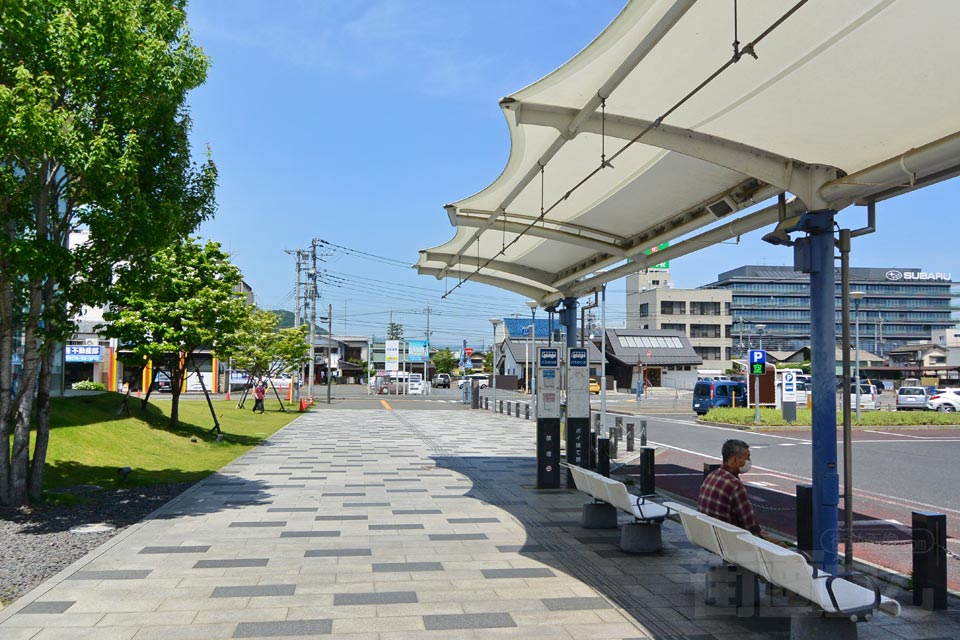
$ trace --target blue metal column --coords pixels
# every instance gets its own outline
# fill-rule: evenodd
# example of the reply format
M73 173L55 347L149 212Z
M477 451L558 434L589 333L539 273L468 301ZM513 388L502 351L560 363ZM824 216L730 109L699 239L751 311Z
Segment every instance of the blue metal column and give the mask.
M568 297L563 299L564 308L561 312L561 323L566 329L566 347L577 347L577 312L578 302L577 298Z
M797 231L807 232L808 236L797 241L795 247L795 269L810 273L812 404L813 555L815 562L827 572L835 573L837 566L839 479L837 464L836 373L835 282L834 255L834 217L836 212L831 209L804 213L797 227Z

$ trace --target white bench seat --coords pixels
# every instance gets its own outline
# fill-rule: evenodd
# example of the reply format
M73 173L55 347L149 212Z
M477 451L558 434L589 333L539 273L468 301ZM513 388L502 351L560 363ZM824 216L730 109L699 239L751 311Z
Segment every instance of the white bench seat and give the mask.
M801 554L758 537L745 530L698 512L679 503L667 502L663 506L678 513L688 539L692 543L723 558L726 562L739 566L761 577L769 583L805 598L825 613L853 617L869 617L876 609L892 616L900 615L900 605L896 600L881 595L876 587L868 588L858 584L847 575L836 576L819 571Z
M661 522L670 513L670 509L643 496L638 496L631 494L623 483L603 476L592 471L572 465L567 465L579 490L598 500L605 502L631 515L639 522Z

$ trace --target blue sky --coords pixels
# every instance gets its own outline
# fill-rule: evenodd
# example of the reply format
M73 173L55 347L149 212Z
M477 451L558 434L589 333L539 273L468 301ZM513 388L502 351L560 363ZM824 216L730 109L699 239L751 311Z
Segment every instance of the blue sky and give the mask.
M294 309L294 262L284 249L308 248L311 238L325 239L320 307L333 306L334 333L383 336L390 316L404 325L406 338L423 338L428 305L434 344L453 345L464 339L480 347L493 336L487 317L530 314L521 296L471 282L443 300L444 282L417 275L411 267L419 250L443 243L454 234L442 206L483 189L498 176L509 154L509 136L497 100L558 68L596 37L623 7L623 0L485 0L481 2L428 0L276 0L193 0L187 12L194 39L213 60L206 84L190 95L195 152L209 144L220 171L217 217L200 228L201 236L221 242L242 270L261 307ZM960 256L948 238L956 235L960 181L954 180L878 205L878 232L854 240L853 266L908 267L951 272L960 281ZM720 272L745 264L792 264L792 251L760 242L761 231L672 262L671 275L680 287L694 287L713 281ZM608 286L608 320L614 324L625 319L623 279ZM850 208L838 215L839 224L855 228L865 225L865 209Z

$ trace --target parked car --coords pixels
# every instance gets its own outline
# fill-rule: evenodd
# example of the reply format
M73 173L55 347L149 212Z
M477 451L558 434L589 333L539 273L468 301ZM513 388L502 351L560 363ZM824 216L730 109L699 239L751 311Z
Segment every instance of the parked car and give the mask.
M476 374L472 374L464 378L458 379L457 385L458 389L462 389L463 385L468 381L477 380L479 381L480 388L483 389L487 387L489 383L489 375L482 373L478 373Z
M861 410L880 410L880 402L876 385L870 384L860 383L860 406ZM851 386L851 403L854 409L856 409L856 400L857 386L855 382Z
M435 377L433 382L433 386L437 388L450 388L451 378L449 373L438 373Z
M930 397L924 387L916 386L901 386L897 392L896 403L896 409L899 411L925 409Z
M168 393L172 392L172 388L171 379L168 372L164 371L157 371L153 389L155 391Z
M938 390L938 392L930 397L926 405L927 409L943 412L955 412L960 411L960 391L956 390Z
M747 400L746 396L747 390L746 384L740 382L715 380L708 381L704 380L696 383L693 395L693 410L700 416L705 415L711 408L720 407L747 406Z
M589 378L589 392L593 394L599 394L601 390L600 384L596 378Z

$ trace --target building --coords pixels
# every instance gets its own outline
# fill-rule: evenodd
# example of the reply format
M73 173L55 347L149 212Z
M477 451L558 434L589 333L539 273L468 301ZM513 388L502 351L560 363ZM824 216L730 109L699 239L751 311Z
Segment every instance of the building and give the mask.
M731 348L731 292L719 289L698 289L694 290L659 287L638 291L628 288L628 329L677 331L687 337L692 348L702 361L702 368L724 370L730 368L733 355Z
M930 342L935 331L954 328L951 303L956 295L950 273L930 272L914 268L850 268L850 292L864 292L858 311L851 304L851 323L858 322L861 349L882 356L894 349L912 342ZM810 313L809 276L790 267L746 265L718 275L717 281L701 288L708 290L725 290L731 292L732 337L733 353L740 359L752 348L786 351L796 351L810 344ZM836 276L836 334L839 341L841 334L840 272Z
M635 390L639 376L643 375L644 387L661 386L692 389L697 378L697 369L703 365L702 361L682 331L675 330L635 329L607 329L606 336L607 376L615 381L617 388Z

